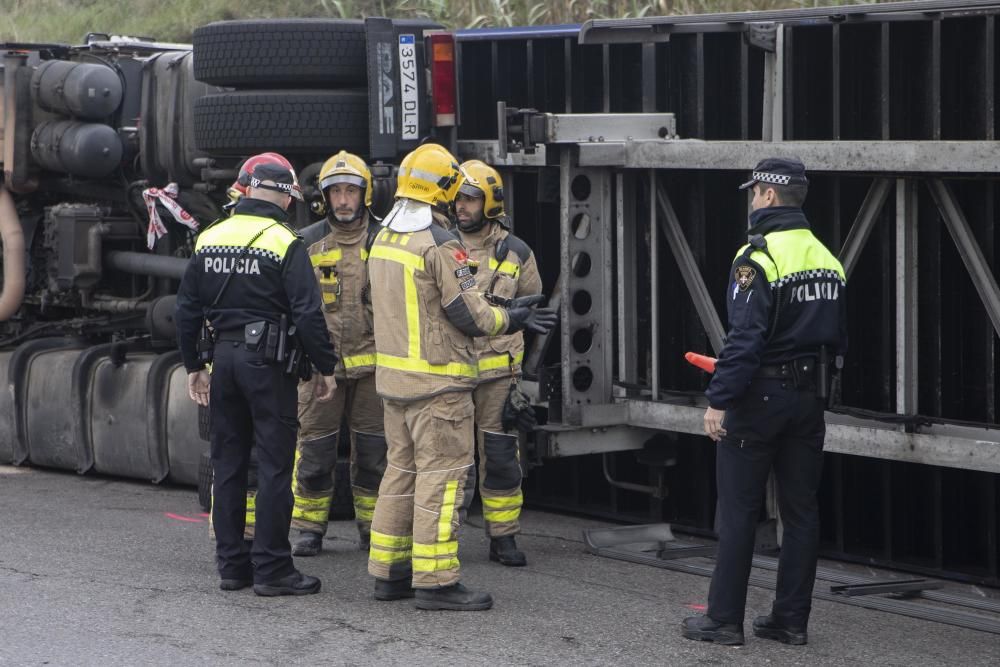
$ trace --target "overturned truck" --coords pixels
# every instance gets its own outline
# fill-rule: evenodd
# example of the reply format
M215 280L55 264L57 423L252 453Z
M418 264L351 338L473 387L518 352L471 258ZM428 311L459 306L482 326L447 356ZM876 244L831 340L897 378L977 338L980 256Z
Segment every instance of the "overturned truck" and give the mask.
M6 194L0 196L4 254L0 365L11 390L0 399L0 461L193 484L203 446L171 338L171 296L196 231L172 218L175 203L202 225L217 216L241 158L264 149L290 156L308 187L318 162L340 147L352 148L375 165L378 208L391 199L393 162L423 140L445 142L460 158L481 158L501 169L516 233L534 247L546 291L562 311L559 329L530 341L524 369L544 423L524 441L527 503L631 522L666 521L690 533L710 535L715 517L714 450L700 433L706 375L684 362L685 351L716 352L722 344L725 283L747 211L735 188L758 159L791 153L805 160L812 184L806 209L817 235L838 253L849 275L851 351L832 395L821 506L825 555L1000 586L1000 434L997 428L1000 313L995 225L997 162L997 2L931 0L868 6L589 22L585 25L445 32L430 24L393 21L240 21L201 27L192 48L92 36L84 46L8 45L4 65L3 165ZM307 235L319 208L307 205L297 210L297 223ZM160 239L150 227L151 210L164 222Z

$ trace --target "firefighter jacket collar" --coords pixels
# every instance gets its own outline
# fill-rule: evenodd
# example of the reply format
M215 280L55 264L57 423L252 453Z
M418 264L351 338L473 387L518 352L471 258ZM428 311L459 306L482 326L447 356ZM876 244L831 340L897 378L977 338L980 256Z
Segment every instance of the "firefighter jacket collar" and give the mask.
M400 198L385 219L382 225L396 232L414 232L429 228L433 222L432 209L429 204L405 198Z
M360 241L368 234L369 218L367 210L360 218L347 224L336 224L327 219L328 231L328 235L332 234L338 243L348 245L352 245Z
M284 223L288 218L288 213L279 206L268 201L252 198L243 197L236 204L234 211L234 215L239 214L252 216L269 218Z
M749 219L750 226L747 233L748 237L756 235L765 235L777 231L784 231L796 229L809 229L810 226L801 208L788 206L773 206L758 209L750 214Z
M459 236L463 243L466 247L487 248L492 248L501 235L500 232L505 231L502 225L486 219L486 225L480 229L472 232L462 230L456 227L456 230L460 232Z

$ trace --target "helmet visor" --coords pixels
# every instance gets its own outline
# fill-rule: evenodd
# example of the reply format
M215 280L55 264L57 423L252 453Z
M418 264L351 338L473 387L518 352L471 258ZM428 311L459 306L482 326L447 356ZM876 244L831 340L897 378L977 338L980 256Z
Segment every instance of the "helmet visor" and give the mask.
M367 186L365 179L359 175L346 173L335 173L325 178L320 181L320 190L323 191L335 184L342 183L353 185L365 190Z

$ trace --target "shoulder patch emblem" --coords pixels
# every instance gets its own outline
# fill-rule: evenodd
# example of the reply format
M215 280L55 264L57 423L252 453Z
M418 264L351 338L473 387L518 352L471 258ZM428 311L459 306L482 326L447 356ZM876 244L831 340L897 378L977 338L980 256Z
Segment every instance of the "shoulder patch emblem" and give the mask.
M756 270L752 267L748 265L741 265L736 268L735 279L740 291L745 291L750 287L756 276Z
M468 256L467 252L463 249L459 249L454 252L454 257L459 263L464 263L468 260Z

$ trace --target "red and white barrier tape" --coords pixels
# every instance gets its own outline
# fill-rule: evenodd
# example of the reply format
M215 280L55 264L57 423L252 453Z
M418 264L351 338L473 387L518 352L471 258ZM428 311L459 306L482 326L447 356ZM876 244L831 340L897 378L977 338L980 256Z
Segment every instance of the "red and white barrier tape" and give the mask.
M176 221L195 231L199 229L198 222L175 201L180 191L176 183L171 183L163 188L149 188L144 190L142 194L149 214L149 225L147 235L147 244L150 250L154 247L156 240L166 234L167 230L156 207L157 201L168 210Z

